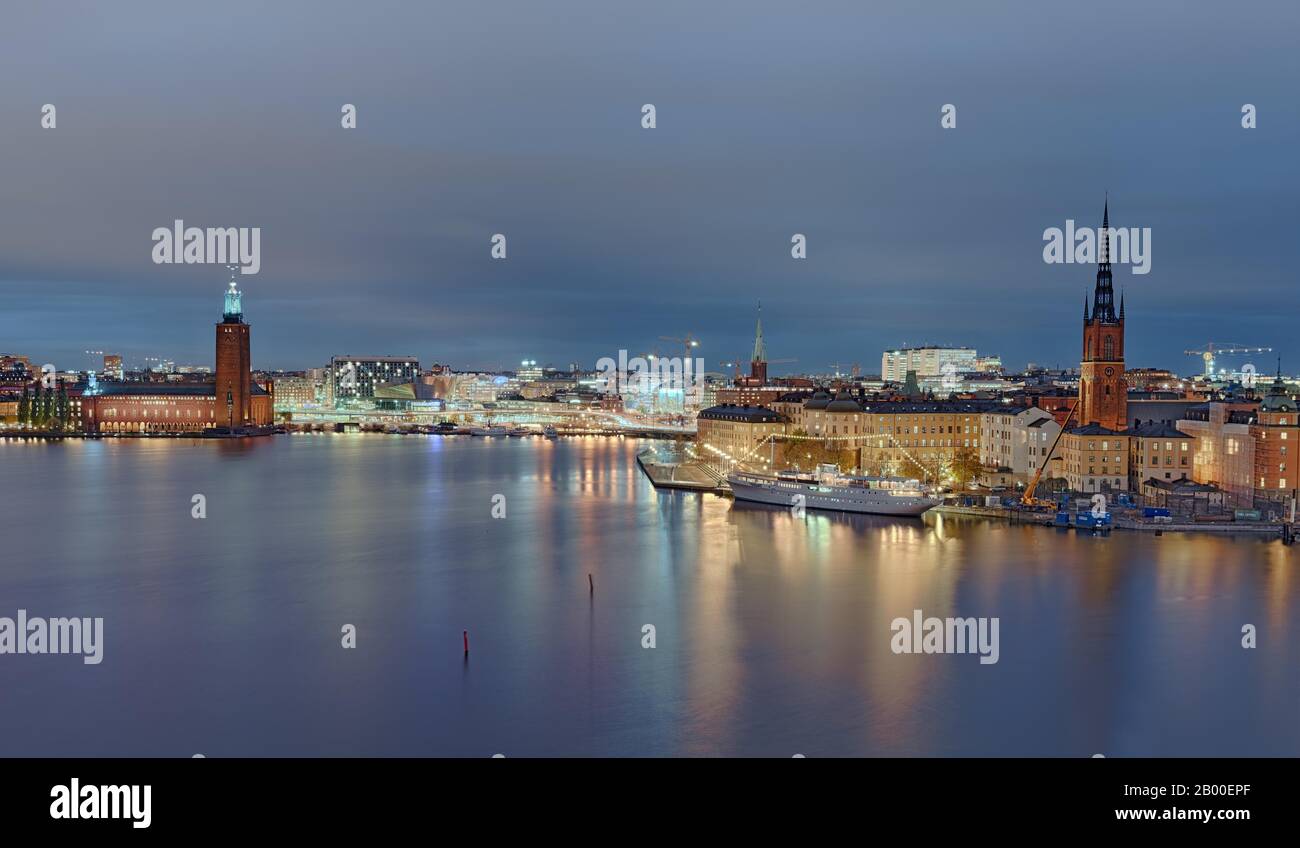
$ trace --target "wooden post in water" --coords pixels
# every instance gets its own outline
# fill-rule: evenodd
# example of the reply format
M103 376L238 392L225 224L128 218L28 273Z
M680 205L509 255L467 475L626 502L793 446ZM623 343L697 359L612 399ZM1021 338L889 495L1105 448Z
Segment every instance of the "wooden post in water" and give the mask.
M469 653L468 631L464 629L463 634L464 653L467 657Z
M594 582L591 572L588 576L589 578L589 588L590 594L594 595Z

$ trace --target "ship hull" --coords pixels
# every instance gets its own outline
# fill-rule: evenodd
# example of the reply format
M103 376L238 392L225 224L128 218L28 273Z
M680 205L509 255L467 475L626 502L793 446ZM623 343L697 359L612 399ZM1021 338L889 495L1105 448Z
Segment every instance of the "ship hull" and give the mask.
M918 516L939 503L939 499L919 496L896 496L883 491L866 489L850 491L843 487L826 487L798 482L773 480L760 482L739 478L733 475L727 478L736 500L788 507L796 506L796 495L803 495L803 506L807 509L896 516Z

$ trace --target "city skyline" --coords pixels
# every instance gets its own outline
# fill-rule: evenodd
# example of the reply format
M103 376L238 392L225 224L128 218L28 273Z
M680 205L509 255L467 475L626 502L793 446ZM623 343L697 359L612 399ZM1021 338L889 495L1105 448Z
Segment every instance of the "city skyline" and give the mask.
M1116 269L1116 284L1136 310L1131 362L1194 374L1197 362L1181 352L1224 337L1275 348L1287 360L1287 317L1300 303L1293 284L1297 118L1284 107L1297 63L1277 18L1287 7L1247 7L1217 28L1210 50L1164 32L1163 8L1100 4L1077 10L1034 10L1015 31L983 28L977 40L951 34L980 23L978 11L947 5L944 28L852 10L803 12L796 21L743 23L703 89L689 75L717 40L665 28L658 16L613 18L594 9L578 29L523 7L500 20L469 8L441 12L436 27L422 12L383 6L365 18L374 42L350 44L347 9L326 26L288 5L265 11L268 33L294 18L308 35L291 46L202 12L162 16L92 9L51 47L37 38L52 13L37 9L15 14L3 62L22 83L0 92L0 129L13 164L9 195L20 200L0 232L0 291L11 306L0 320L4 348L84 369L86 348L203 363L205 351L185 329L205 320L220 267L152 264L150 232L179 218L198 226L261 227L264 262L240 283L257 305L259 364L288 371L321 365L341 349L400 354L474 367L510 368L523 359L591 363L620 349L653 349L659 336L695 335L710 368L749 350L754 302L764 301L771 355L801 360L772 372L826 372L834 362L872 363L883 349L923 343L966 345L1001 356L1007 364L1069 365L1076 315L1057 306L1083 296L1092 281L1087 267L1044 263L1042 232L1071 220L1094 227L1107 189L1116 226L1150 227L1153 237L1151 274ZM733 24L720 10L690 10L701 31ZM490 259L492 235L509 237L509 259ZM357 105L357 129L339 128L341 104ZM39 107L58 105L58 128L41 129ZM501 36L486 47L466 34L496 25ZM790 258L791 235L807 236L807 260ZM640 127L642 104L657 105L656 129ZM1257 129L1240 126L1244 103L1259 109ZM956 105L957 127L941 129L943 105ZM570 56L537 72L537 54ZM431 49L441 58L433 70L417 74ZM196 20L216 38L191 39ZM111 45L98 40L103 26L120 35ZM632 45L615 60L607 44Z

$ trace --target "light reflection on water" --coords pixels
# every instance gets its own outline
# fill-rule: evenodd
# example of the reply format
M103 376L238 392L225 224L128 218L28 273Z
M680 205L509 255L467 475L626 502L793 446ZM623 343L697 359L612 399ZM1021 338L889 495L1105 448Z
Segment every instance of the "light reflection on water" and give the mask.
M1294 552L1269 539L1113 533L1110 537L941 517L897 519L780 510L689 493L656 493L634 465L638 441L609 438L530 440L334 435L235 441L135 441L0 442L1 614L104 616L105 660L93 667L71 657L0 656L0 722L30 731L0 735L0 755L491 755L1058 755L1299 755L1300 656ZM927 615L1000 618L1000 662L981 666L974 655L894 655L889 622L915 609ZM344 623L357 625L357 650L339 647ZM1241 649L1241 626L1258 627L1258 649ZM207 496L207 519L189 517L194 493ZM641 649L642 624L657 627L657 648ZM492 495L506 495L507 518L491 518ZM470 661L460 651L463 629L471 631Z

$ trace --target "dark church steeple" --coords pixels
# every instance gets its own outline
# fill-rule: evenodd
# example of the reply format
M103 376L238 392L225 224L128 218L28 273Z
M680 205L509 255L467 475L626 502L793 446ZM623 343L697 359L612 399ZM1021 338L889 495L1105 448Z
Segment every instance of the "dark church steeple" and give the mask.
M1092 319L1107 324L1115 324L1121 319L1116 315L1113 294L1112 274L1109 251L1108 197L1104 209L1102 228L1099 234L1099 261L1094 291Z

